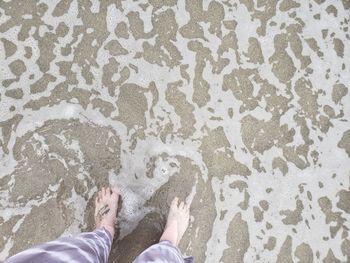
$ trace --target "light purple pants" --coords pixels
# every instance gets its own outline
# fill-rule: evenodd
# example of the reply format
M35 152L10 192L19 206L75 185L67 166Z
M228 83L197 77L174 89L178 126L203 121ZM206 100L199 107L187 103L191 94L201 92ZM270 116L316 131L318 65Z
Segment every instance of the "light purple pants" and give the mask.
M41 244L32 248L19 253L7 259L4 263L49 263L81 263L85 262L94 263L106 263L112 246L112 238L109 232L104 227L93 232L86 232L74 237L64 237L56 240ZM193 257L184 258L179 250L168 241L162 241L150 247L143 252L135 259L133 263L153 263L157 262L186 263L194 263Z

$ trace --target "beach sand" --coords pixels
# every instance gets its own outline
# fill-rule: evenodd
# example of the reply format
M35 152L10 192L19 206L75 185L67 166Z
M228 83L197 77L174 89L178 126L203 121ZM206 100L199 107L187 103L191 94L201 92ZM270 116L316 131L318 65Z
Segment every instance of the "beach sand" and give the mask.
M187 1L161 0L141 1L13 0L0 3L0 260L41 242L93 229L92 215L95 194L101 186L116 185L121 189L123 201L118 221L119 234L111 251L110 262L129 263L144 249L159 240L171 199L176 195L192 205L190 226L179 246L185 254L194 256L197 262L213 263L252 262L350 262L350 256L350 125L350 43L349 26L350 2L322 0L304 1L285 0L251 1Z

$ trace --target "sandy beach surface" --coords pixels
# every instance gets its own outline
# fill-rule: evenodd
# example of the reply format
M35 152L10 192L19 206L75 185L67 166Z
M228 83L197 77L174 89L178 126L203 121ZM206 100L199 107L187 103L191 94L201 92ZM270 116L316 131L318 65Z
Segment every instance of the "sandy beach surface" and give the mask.
M126 263L159 239L171 199L177 195L191 204L191 224L180 245L185 255L193 255L198 263L275 262L350 262L350 93L350 2L326 0L256 0L221 1L175 0L124 1L120 0L44 0L0 0L0 260L34 245L63 236L91 230L95 195L100 186L118 185L123 195L123 204L118 221L119 233L110 255L110 262Z

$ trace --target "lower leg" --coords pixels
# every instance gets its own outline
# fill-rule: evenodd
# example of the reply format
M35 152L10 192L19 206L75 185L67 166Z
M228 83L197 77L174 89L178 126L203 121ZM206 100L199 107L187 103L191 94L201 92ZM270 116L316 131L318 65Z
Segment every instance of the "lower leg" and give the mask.
M189 206L182 202L179 205L178 202L179 201L177 197L175 197L172 202L170 208L165 229L160 239L160 241L166 240L171 242L174 246L178 246L179 243L188 226L189 222Z

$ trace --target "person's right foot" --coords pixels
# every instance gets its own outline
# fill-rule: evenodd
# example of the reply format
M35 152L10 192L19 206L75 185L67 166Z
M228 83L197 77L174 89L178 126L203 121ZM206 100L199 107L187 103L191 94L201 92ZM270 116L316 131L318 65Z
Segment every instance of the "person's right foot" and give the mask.
M168 240L169 241L175 246L177 246L186 230L189 224L189 206L182 202L178 205L179 198L175 197L172 202L171 204L165 229L160 239L160 241L164 240Z

